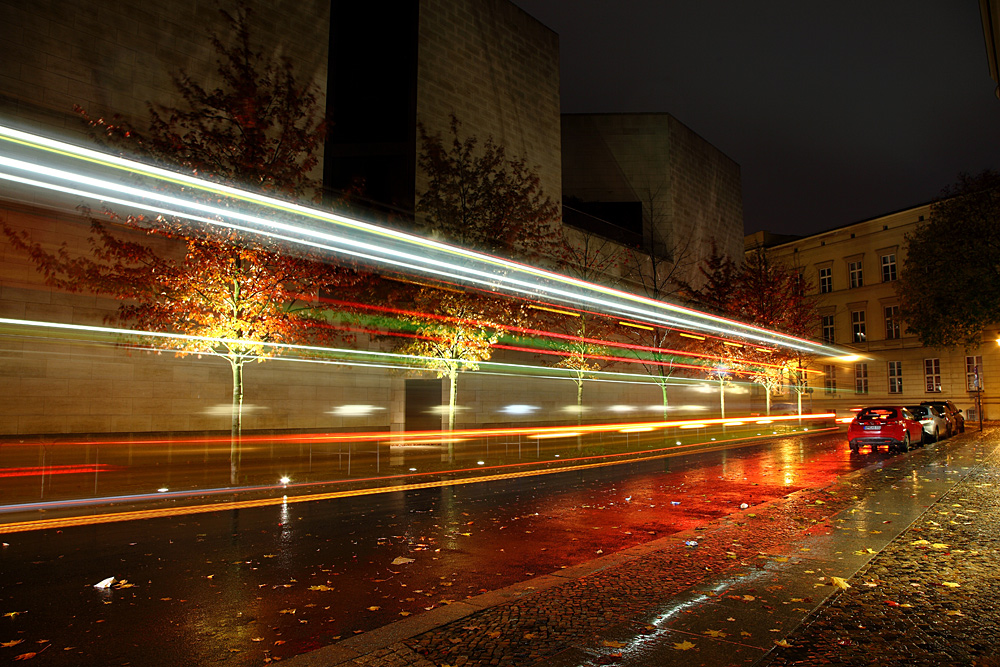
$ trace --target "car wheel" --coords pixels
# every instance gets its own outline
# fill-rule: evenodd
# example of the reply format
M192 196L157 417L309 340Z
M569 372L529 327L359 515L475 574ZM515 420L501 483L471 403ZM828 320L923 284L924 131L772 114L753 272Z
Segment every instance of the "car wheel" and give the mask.
M933 434L933 438L932 442L936 443L939 439L940 435L939 436L939 431L936 427Z
M900 452L908 452L910 448L910 442L908 433L904 433L904 437L902 442L900 446Z

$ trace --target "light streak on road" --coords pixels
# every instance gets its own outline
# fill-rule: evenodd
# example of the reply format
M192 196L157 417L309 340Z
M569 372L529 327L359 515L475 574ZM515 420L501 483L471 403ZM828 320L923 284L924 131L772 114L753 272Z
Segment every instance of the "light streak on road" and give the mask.
M540 462L531 462L426 473L346 480L352 483L391 480L493 470L491 474L375 487L288 495L286 491L305 490L309 487L331 486L339 482L325 482L219 489L147 494L114 498L98 498L24 505L0 506L0 512L22 509L43 509L54 510L73 506L106 504L110 501L123 502L155 499L204 496L214 494L232 494L239 491L281 490L283 496L165 508L157 508L15 522L0 524L0 534L6 534L80 526L180 516L346 498L498 481L502 480L556 474L572 471L613 466L634 460L648 460L686 455L696 448L698 452L716 451L734 446L753 445L759 437L731 438L723 443L711 441L695 442L639 452L560 458L558 467L502 471L536 465ZM811 435L839 429L833 427L810 430Z
M320 302L348 309L382 313L404 317L486 328L496 328L511 334L518 334L611 348L662 355L701 359L714 362L731 360L721 355L662 347L647 346L617 341L592 338L533 328L479 321L474 319L434 314L417 311L357 302L321 298ZM415 335L363 327L359 331L384 335L404 336ZM762 368L785 369L786 365L750 360L749 365ZM821 370L803 368L803 372L813 374L823 374ZM719 339L725 345L743 347L741 344ZM541 310L553 310L529 304L528 308L537 308ZM634 362L637 359L625 358L615 360ZM774 352L765 348L754 348L763 351ZM651 327L641 327L651 330L656 330ZM588 313L597 316L601 315L594 313ZM408 323L412 327L416 326Z
M712 418L708 419L596 424L540 427L535 426L477 429L435 430L406 432L392 431L273 435L241 435L241 442L246 445L257 443L294 444L317 444L363 442L384 442L394 445L436 444L451 438L467 439L505 436L548 437L566 437L570 435L606 433L632 428L658 430L726 425L734 423L732 418ZM185 445L226 444L230 442L230 435L225 436L158 439L98 440L74 440L55 442L45 442L46 446L117 445L129 446L152 445ZM818 413L812 414L775 416L765 423L780 422L808 422L821 421L835 418L835 413ZM34 446L20 442L0 441L0 447L21 446Z
M274 361L288 361L436 372L426 366L436 361L434 357L410 355L372 350L359 350L320 346L233 339L90 325L85 325L6 318L0 318L0 326L14 327L8 334L32 336L32 332L59 333L69 336L80 334L94 334L107 337L109 342L116 336L141 342L145 338L202 343L212 345L239 345L254 346L305 355L317 355L312 358L283 356L268 359ZM455 358L457 364L479 366L481 374L515 375L554 379L575 379L576 373L573 369L489 361L470 361ZM642 384L658 384L662 381L644 374L607 371L588 371L588 376L584 380L590 382L612 382ZM698 378L672 377L668 383L673 386L687 386L704 382ZM199 354L195 351L176 350L176 354L185 355Z
M443 279L520 298L541 299L572 306L583 303L602 312L657 325L739 338L825 357L844 355L841 349L583 281L538 268L381 227L343 216L283 201L5 127L0 129L0 179L26 187L30 194L39 190L70 196L63 206L77 208L80 199L95 204L112 203L138 212L175 217L280 240L298 246L364 261L377 267ZM140 176L148 181L147 188L135 185ZM227 197L226 206L206 202ZM202 192L202 201L193 195Z

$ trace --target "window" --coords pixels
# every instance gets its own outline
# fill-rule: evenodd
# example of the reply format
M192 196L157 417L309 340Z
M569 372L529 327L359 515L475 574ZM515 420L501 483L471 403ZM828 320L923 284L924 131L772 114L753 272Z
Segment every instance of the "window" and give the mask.
M820 293L827 293L832 292L832 269L828 267L819 269L819 281Z
M925 391L929 393L937 393L941 392L941 378L940 361L938 358L924 359L925 373Z
M868 374L867 363L855 363L855 394L868 394Z
M825 343L832 344L835 342L835 338L834 315L828 315L826 316L822 316L822 338Z
M832 395L836 393L836 367L832 365L824 365L824 383L825 393L828 395Z
M889 306L884 308L885 322L885 337L887 340L894 339L899 339L901 330L899 312L899 305L894 306Z
M966 382L968 391L980 391L983 389L982 380L982 356L966 356Z
M866 332L865 311L852 311L852 341L856 343L861 342L865 342L866 338Z
M892 394L898 394L903 392L902 385L902 366L901 361L888 361L888 391Z
M897 277L896 260L895 254L889 254L881 256L881 263L882 281L885 282L895 281Z
M854 262L849 262L849 279L851 288L857 288L863 286L863 273L861 260Z

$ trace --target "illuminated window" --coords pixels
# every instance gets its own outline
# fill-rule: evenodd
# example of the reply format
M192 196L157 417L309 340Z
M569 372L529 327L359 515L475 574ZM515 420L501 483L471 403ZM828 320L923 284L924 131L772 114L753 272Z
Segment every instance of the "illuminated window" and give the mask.
M835 342L835 336L834 315L829 315L827 316L822 316L822 338L825 343L832 344Z
M929 393L939 393L942 391L941 382L940 360L938 358L924 359L925 373L925 391Z
M868 383L868 372L867 363L855 363L855 394L868 394L869 390Z
M856 343L865 342L866 338L866 324L865 311L852 311L852 341Z
M885 322L885 337L887 340L892 339L899 339L901 336L901 332L899 310L899 305L889 306L884 308Z
M982 378L982 356L966 356L966 381L968 391L982 391L983 387Z
M855 289L864 285L863 277L862 263L860 260L855 262L849 262L849 273L850 287Z
M824 383L825 393L828 395L832 395L836 393L836 367L832 365L824 365Z
M894 394L902 393L902 366L901 361L888 361L888 392Z
M896 260L895 254L889 254L881 256L881 261L882 281L885 282L895 281L897 277Z
M819 269L819 279L820 293L827 293L832 292L832 269L828 267Z

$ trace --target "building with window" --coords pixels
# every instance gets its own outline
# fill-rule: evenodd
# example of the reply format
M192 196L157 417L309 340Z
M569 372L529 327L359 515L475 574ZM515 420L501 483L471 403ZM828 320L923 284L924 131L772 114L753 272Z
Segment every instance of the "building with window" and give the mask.
M996 390L1000 377L1000 349L997 330L987 331L978 350L925 348L917 337L907 331L905 312L901 310L895 286L904 257L906 235L916 230L930 215L929 203L805 237L788 239L761 232L745 237L745 248L766 247L770 258L801 270L818 302L817 339L855 351L857 358L817 360L813 401L814 408L827 407L847 415L849 410L876 403L913 404L928 400L952 400L970 420L979 420L979 404L985 419L1000 419L1000 395Z

